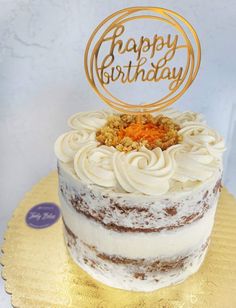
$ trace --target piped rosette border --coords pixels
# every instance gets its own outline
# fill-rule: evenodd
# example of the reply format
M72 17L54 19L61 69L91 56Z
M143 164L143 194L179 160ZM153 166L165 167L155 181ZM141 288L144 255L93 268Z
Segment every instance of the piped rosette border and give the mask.
M101 145L96 139L96 132L107 123L108 118L113 114L107 111L85 112L80 112L69 118L68 123L71 130L59 137L55 143L55 152L57 157L60 161L71 165L78 178L88 184L94 184L102 187L109 188L119 192L140 193L147 195L163 195L179 184L186 186L191 185L198 185L202 182L210 178L215 173L222 169L222 155L225 149L223 138L214 130L208 127L200 114L192 112L180 112L170 109L159 113L168 117L181 127L178 133L181 137L181 143L170 146L166 151L158 147L151 150L143 146L138 150L134 150L127 153L122 152L111 146Z

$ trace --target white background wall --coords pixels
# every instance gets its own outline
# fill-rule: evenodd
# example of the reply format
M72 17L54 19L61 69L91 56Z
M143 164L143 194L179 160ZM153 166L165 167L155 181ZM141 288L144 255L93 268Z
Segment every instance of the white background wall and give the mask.
M83 68L83 55L85 46L91 32L100 21L111 13L127 6L148 5L164 7L177 11L184 16L194 25L200 38L202 47L202 62L200 71L196 80L189 90L176 105L182 109L189 109L204 113L210 125L218 130L225 137L228 148L225 166L225 184L236 193L236 65L235 55L236 49L236 0L230 0L225 1L197 0L160 1L110 0L0 0L0 127L1 151L0 168L1 172L0 183L1 190L0 231L4 229L12 211L27 190L50 170L55 169L55 157L53 151L53 144L56 137L66 129L66 120L68 116L78 111L100 108L101 104L87 83ZM2 303L1 307L8 307L9 301Z

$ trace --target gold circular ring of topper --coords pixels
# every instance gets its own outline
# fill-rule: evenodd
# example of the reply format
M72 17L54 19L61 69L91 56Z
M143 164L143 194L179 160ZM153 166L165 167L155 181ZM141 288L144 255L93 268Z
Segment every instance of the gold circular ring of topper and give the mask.
M86 76L92 88L101 99L111 107L116 110L123 113L144 114L159 111L171 105L182 96L192 83L196 76L200 67L201 55L201 49L199 40L196 32L192 26L187 20L177 13L167 9L155 7L131 7L115 12L100 23L92 34L87 44L85 52L84 61ZM161 97L151 102L147 101L140 103L132 104L128 101L111 92L108 86L118 82L122 85L140 84L140 82L148 83L153 82L157 90L161 81L164 84L167 92ZM129 36L128 31L131 22L140 22L140 20L144 21L141 27L144 29L147 21L155 22L156 30L161 23L176 33L164 35L156 34L151 38L141 34L138 40ZM137 96L137 92L133 87L131 93ZM178 63L184 58L184 66ZM136 34L140 33L140 26L136 32ZM177 57L177 66L173 61ZM126 63L121 63L125 59ZM123 94L125 91L119 91Z

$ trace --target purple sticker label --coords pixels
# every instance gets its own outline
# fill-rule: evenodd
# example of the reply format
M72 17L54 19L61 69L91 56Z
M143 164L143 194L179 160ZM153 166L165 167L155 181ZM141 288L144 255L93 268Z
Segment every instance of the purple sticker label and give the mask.
M46 228L52 225L59 219L60 215L60 211L59 207L55 204L54 203L44 202L46 203L41 203L37 205L30 209L26 216L26 221L27 225L33 228L39 229Z

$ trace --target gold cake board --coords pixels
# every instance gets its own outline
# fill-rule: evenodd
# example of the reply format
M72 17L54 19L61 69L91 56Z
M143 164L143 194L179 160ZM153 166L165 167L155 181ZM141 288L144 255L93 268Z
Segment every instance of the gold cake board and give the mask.
M193 307L216 308L236 308L236 200L223 188L218 208L212 239L205 261L199 272L189 278L181 284L149 293L140 293L124 291L108 287L94 280L74 263L68 255L63 239L61 219L49 228L41 229L35 229L28 227L25 223L25 217L28 210L33 206L42 202L54 202L59 204L57 193L58 181L56 171L52 173L38 183L25 197L15 211L13 216L8 225L2 250L3 254L0 261L3 266L2 275L5 280L6 291L12 295L12 303L14 307L33 308L41 307L52 308L70 307L79 308L120 308L147 308L189 308Z

